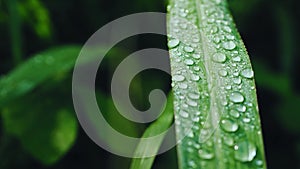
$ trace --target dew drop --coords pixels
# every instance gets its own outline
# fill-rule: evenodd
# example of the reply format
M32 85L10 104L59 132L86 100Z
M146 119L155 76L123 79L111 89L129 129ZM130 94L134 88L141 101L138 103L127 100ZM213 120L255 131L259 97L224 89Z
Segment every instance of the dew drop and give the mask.
M242 81L241 78L237 77L239 78L234 78L233 81L235 84L241 84Z
M194 61L190 59L186 59L185 62L186 65L193 65L194 63Z
M235 152L234 151L235 159L236 159L242 162L249 162L253 160L256 155L257 150L255 145L252 143L248 141L244 141L239 143L234 146Z
M189 101L188 99L187 104L193 107L196 107L198 105L197 102L190 100Z
M229 146L233 146L234 144L234 139L231 137L224 137L223 139L225 144Z
M195 50L191 47L187 46L185 48L184 46L184 51L190 53L191 53Z
M196 59L199 59L201 56L198 54L193 54L192 57Z
M199 153L199 157L206 160L210 160L210 159L214 158L214 154L213 153L206 150L203 150L201 149L197 152Z
M213 61L217 62L222 63L226 61L226 55L222 53L215 53L213 56Z
M247 108L245 108L247 107L243 105L239 105L236 107L239 112L245 112Z
M225 131L229 132L233 132L237 131L239 127L237 123L229 119L226 119L221 121L221 126Z
M241 76L246 77L244 78L249 78L250 79L254 77L254 72L250 69L247 68L247 69L242 70L241 72Z
M199 99L200 97L201 96L197 93L190 93L188 94L189 98L194 99Z
M173 78L174 81L178 81L178 82L186 80L185 79L185 77L181 75L174 75Z
M199 81L200 79L201 78L197 75L193 75L195 74L191 75L191 80L195 81Z
M232 41L227 41L229 42L224 42L223 44L223 48L227 50L233 50L236 46L236 44Z
M228 75L228 72L225 70L220 70L219 73L219 75L224 77Z
M238 56L231 59L236 62L240 62L241 60L242 59Z
M244 96L239 92L234 92L232 93L231 93L229 98L232 102L236 103L240 103L244 102Z
M174 48L179 45L180 41L177 39L171 39L168 43L169 48Z
M180 111L180 113L179 113L181 117L188 118L189 114L188 113L184 111Z
M239 112L235 110L231 110L229 113L230 116L235 118L239 118L240 116Z

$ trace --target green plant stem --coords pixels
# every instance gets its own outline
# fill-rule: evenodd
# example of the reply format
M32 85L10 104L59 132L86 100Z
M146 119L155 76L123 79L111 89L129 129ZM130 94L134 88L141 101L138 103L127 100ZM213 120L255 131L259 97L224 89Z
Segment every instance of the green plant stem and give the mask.
M22 60L22 44L21 25L21 21L17 6L17 0L8 0L9 13L10 23L9 25L11 42L11 49L13 60L14 65L18 65Z

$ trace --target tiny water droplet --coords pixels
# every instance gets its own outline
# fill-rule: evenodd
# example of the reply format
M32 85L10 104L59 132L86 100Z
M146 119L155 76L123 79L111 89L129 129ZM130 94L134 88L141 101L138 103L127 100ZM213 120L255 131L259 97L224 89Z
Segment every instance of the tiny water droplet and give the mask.
M240 116L239 112L235 110L230 110L229 115L235 118L239 118Z
M241 60L242 59L238 56L231 59L236 62L240 62Z
M239 92L234 92L232 93L231 93L229 98L232 102L236 103L240 103L244 102L244 96Z
M180 111L180 113L179 113L181 117L188 118L189 114L188 113L184 111Z
M224 130L228 132L233 132L237 131L239 127L237 123L232 120L228 119L223 120L221 121L221 125Z
M199 153L199 157L206 160L210 160L210 159L214 158L214 154L213 153L206 150L203 150L201 149L197 152Z
M244 78L249 78L250 79L254 77L254 72L250 69L248 68L241 71L241 76L246 77Z
M228 75L228 72L225 70L220 70L219 73L219 75L224 77Z
M235 159L236 159L242 162L249 162L253 160L256 155L257 150L255 145L252 143L248 141L244 141L239 143L234 146L235 152L234 151Z
M194 61L190 59L186 59L185 62L186 65L190 65L189 66L194 64Z
M224 137L223 139L225 144L229 146L233 146L234 144L234 139L231 137Z
M223 44L223 48L227 50L233 50L236 46L236 44L232 41L227 41L229 42L224 42Z
M184 46L184 51L190 53L191 53L195 50L191 47L187 46L185 48Z
M181 75L174 75L173 78L174 81L179 81L177 82L181 81L184 81L185 79L185 77Z
M215 53L213 56L213 61L217 62L222 63L226 61L226 55L222 53Z
M199 59L201 57L200 54L193 54L192 57L196 59Z
M179 45L180 41L177 39L171 39L168 43L169 48L174 48Z

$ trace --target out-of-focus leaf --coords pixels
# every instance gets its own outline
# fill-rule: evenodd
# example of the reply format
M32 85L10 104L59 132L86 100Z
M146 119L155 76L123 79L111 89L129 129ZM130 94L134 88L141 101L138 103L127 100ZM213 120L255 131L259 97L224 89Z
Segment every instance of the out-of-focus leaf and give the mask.
M57 79L61 78L61 74L62 75L71 69L74 65L77 57L80 50L80 46L64 46L62 47L54 48L40 53L34 56L11 72L5 76L0 79L0 108L6 104L10 101L23 95L31 91L38 85L51 77L55 77Z
M65 95L61 87L58 87L50 90L46 89L42 90L40 89L36 92L17 99L4 107L2 115L4 128L7 133L19 139L24 149L29 152L32 156L46 165L51 165L61 158L70 148L73 144L76 138L77 132L77 122L74 111L71 107L71 94Z
M142 137L143 138L145 138L153 136L160 134L168 129L172 123L173 119L173 98L171 93L168 99L167 104L165 109L163 113L159 118L158 120L154 122L147 128ZM148 142L140 142L135 152L137 154L140 156L143 156L144 152L157 152L164 138L162 136L159 142L152 143ZM154 157L142 158L134 158L131 164L131 169L150 169L152 165L155 158L155 155Z
M49 39L50 38L52 33L51 26L50 16L47 9L44 6L40 0L25 0L27 1L23 1L23 3L18 2L20 3L18 5L20 13L24 18L33 28L38 36L45 39Z

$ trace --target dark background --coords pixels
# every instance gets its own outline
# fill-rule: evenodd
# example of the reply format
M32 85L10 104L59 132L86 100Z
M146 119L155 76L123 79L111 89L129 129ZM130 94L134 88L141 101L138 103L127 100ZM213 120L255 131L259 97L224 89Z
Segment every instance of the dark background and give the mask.
M300 111L299 50L300 38L299 34L300 26L300 1L294 0L229 0L229 5L239 31L245 43L252 61L256 77L260 109L268 167L272 169L293 168L300 168ZM0 108L0 168L6 169L21 168L37 168L74 169L88 168L92 169L101 168L128 168L132 159L115 156L101 149L91 141L78 124L72 107L71 90L71 70L61 78L52 77L36 87L29 93ZM97 30L107 23L122 16L134 13L152 11L165 12L167 1L155 0L111 0L107 1L101 0L60 0L0 0L0 73L3 77L15 68L30 59L33 55L49 49L70 44L81 45ZM114 49L105 60L103 66L98 72L107 80L98 79L96 84L101 95L97 96L103 107L110 107L111 112L117 112L111 104L108 86L112 72L119 62L129 54L137 50L152 47L166 48L166 38L155 35L140 35L124 40L115 47L120 50ZM168 92L170 80L169 76L158 71L145 71L136 77L131 88L131 96L133 104L140 109L147 109L148 105L147 99L149 91L154 88L159 87ZM51 147L53 143L47 140L48 136L55 128L57 133L74 133L67 143L62 140L58 143L67 144L67 148L52 152ZM176 150L174 149L157 157L153 168L176 168ZM50 122L62 108L68 111L70 123L62 121L63 125L68 124L72 127L57 127L58 123ZM123 131L136 136L141 135L146 125L136 127L129 127ZM115 128L122 130L123 125L133 126L133 124L120 120L123 122L113 122ZM23 136L22 131L28 128L29 136ZM48 151L54 156L54 160L49 160ZM24 73L28 73L34 77L36 70ZM48 120L49 125L45 125L44 118Z

